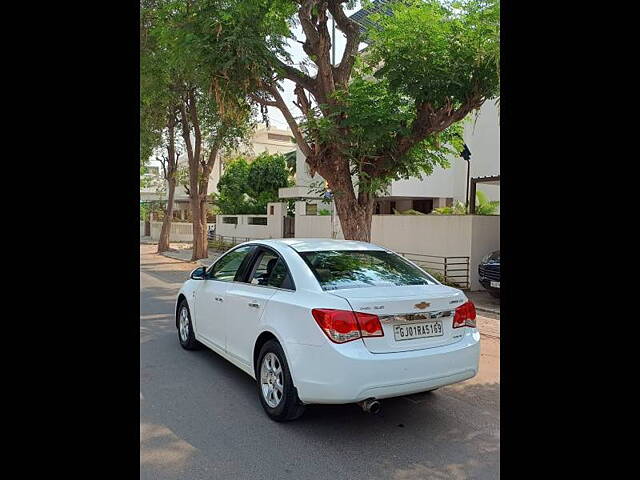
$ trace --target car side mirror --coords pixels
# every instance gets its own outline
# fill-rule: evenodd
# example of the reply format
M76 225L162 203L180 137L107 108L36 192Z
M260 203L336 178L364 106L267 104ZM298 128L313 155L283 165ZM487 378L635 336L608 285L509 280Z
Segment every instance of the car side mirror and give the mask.
M190 275L190 278L194 280L202 280L206 279L206 267L202 266L193 270Z

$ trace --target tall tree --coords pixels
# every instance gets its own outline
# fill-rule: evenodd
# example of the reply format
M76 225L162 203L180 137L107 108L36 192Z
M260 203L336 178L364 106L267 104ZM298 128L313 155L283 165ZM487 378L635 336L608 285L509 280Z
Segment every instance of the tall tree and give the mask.
M241 78L240 87L248 90L251 98L262 106L279 108L286 120L313 173L318 172L328 183L333 194L345 238L369 241L375 196L396 179L431 173L436 165L447 165L447 155L459 151L461 128L459 122L489 99L499 95L499 0L405 0L388 2L391 15L379 14L370 16L376 25L367 32L368 47L364 53L358 48L363 38L359 26L345 14L345 4L352 8L356 2L340 0L253 0L232 2L233 15L211 24L210 33L201 39L209 52L209 58L223 59L227 75L222 75L229 83ZM346 39L345 49L337 64L331 64L332 41L328 22L331 16ZM284 47L283 38L300 42L308 58L295 64ZM284 78L293 82L299 116L294 116L281 92ZM301 27L305 39L299 41L292 32L295 24Z
M209 179L219 153L223 150L236 147L239 141L246 136L250 126L251 109L243 97L225 90L224 85L213 88L212 84L220 73L217 61L202 61L207 49L201 48L199 41L210 22L220 14L222 2L211 1L206 3L207 11L206 23L202 3L186 0L149 0L142 3L142 9L155 19L148 28L148 35L152 38L167 73L170 96L176 100L177 118L189 168L189 192L193 230L193 260L208 257L207 226L207 199Z
M158 243L158 253L168 250L170 247L170 234L173 215L175 196L175 191L177 183L178 161L180 154L176 149L176 131L178 124L177 110L173 107L168 109L166 129L166 155L163 154L158 160L161 164L163 172L163 177L167 185L167 200L163 222Z
M168 197L164 210L164 216L157 249L158 253L168 250L173 213L177 171L179 154L176 150L176 129L178 122L178 99L174 91L175 79L174 79L162 47L156 40L153 34L159 19L156 11L148 6L156 6L158 2L143 2L141 10L140 25L140 97L141 101L140 112L142 165L146 165L150 156L155 154L162 167L164 184L166 184Z

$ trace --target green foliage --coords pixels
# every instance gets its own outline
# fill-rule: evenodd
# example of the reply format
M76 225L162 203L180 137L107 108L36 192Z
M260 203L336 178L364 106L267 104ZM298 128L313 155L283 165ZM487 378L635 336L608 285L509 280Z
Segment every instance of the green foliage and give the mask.
M215 202L222 214L230 215L237 214L262 213L264 212L253 212L247 195L248 187L248 179L250 167L246 159L241 157L227 163L223 174L217 186L219 193L215 198Z
M467 209L464 203L459 201L456 201L453 206L449 206L436 208L432 210L431 214L438 215L463 215L467 214Z
M278 201L278 189L289 186L289 174L284 156L280 154L270 155L266 153L262 153L251 163L248 178L248 194L252 199L254 208L262 213L266 211L267 203Z
M348 89L338 90L333 94L335 106L316 109L303 123L305 135L334 146L350 160L352 174L357 174L357 188L380 193L394 180L430 175L436 167L449 168L448 157L457 157L462 148L463 122L455 123L442 131L432 132L403 155L394 155L397 137L410 135L417 116L416 106L426 102L435 110L442 108L458 109L472 97L491 98L499 95L499 2L495 0L467 0L460 2L442 2L434 0L410 0L391 4L394 15L375 14L370 17L382 27L369 31L370 48L357 61ZM378 163L373 177L369 173L369 166Z
M219 194L215 201L222 214L228 215L237 214L265 214L267 203L278 201L278 189L289 186L289 175L284 156L279 154L272 155L263 153L250 163L245 159L240 157L228 163L218 185Z
M500 203L499 201L490 201L484 192L477 190L476 193L477 202L476 207L476 215L495 215Z
M158 41L158 31L164 28L162 14L162 5L168 2L149 0L142 0L140 14L140 158L141 166L145 165L149 158L163 144L163 134L170 112L177 105L178 99L177 93L172 87L176 80L172 76L172 68L165 53L168 47Z
M422 212L420 212L413 209L403 210L405 211L399 211L393 208L394 214L399 215L426 215Z
M148 173L148 169L147 160L144 161L143 162L141 158L140 167L140 189L148 187L151 183L150 180L146 174Z
M454 1L432 0L407 0L392 3L393 15L375 14L370 17L382 28L370 31L371 53L367 58L369 65L384 64L375 74L376 78L387 80L392 91L420 102L427 102L436 108L443 107L448 100L455 108L465 102L471 93L479 93L488 99L499 95L500 29L499 0L470 0Z
M388 81L376 79L368 75L366 70L358 70L350 85L348 90L338 90L334 96L338 101L337 107L328 110L333 113L323 116L319 115L307 119L303 126L307 135L317 137L320 142L336 144L352 165L352 171L359 174L359 188L380 192L394 180L405 179L432 174L436 165L445 168L449 167L448 155L456 156L462 148L462 138L463 128L461 123L455 124L443 131L432 135L417 145L402 157L385 156L381 169L384 173L373 179L365 175L366 165L378 159L381 152L392 151L398 134L409 134L409 127L415 118L415 107L399 92L391 89ZM349 135L344 135L345 130L349 130Z
M199 69L203 74L203 80L215 95L217 100L223 101L228 98L244 100L247 95L259 92L264 81L270 81L281 73L279 60L292 63L292 59L287 47L288 41L293 38L292 29L295 23L293 16L299 6L289 0L201 0L197 2L169 1L169 12L181 12L180 33L166 35L168 40L176 41L191 56L175 55L176 60L182 60L190 70ZM264 120L268 120L266 107L260 107Z
M323 216L329 216L331 215L331 211L326 209L322 209L318 211L318 215Z
M169 113L178 114L181 104L190 114L190 109L197 113L198 126L202 136L205 159L208 152L231 150L237 148L241 140L247 137L252 127L250 120L252 111L244 95L239 94L233 83L219 79L225 68L220 58L211 57L206 47L214 31L211 26L217 26L229 16L227 1L215 0L194 3L181 0L141 0L141 57L140 61L141 121L141 162L145 162L164 142L165 128ZM188 129L194 134L195 129L190 118ZM193 95L192 101L187 101L188 93Z
M290 178L291 178L295 177L296 171L296 150L293 150L293 151L283 154L286 162L287 167L289 171Z
M155 220L161 219L164 214L163 202L159 201L150 201L146 202L140 202L140 220L145 221L149 221L151 212L153 214Z
M476 215L495 215L500 203L499 201L489 201L488 198L484 192L477 190L476 193ZM469 211L463 202L457 201L453 206L436 208L431 213L435 215L466 215Z
M423 267L424 269L438 281L443 284L449 286L456 288L460 288L460 285L451 281L447 281L445 278L444 274L440 271L438 271L431 269Z

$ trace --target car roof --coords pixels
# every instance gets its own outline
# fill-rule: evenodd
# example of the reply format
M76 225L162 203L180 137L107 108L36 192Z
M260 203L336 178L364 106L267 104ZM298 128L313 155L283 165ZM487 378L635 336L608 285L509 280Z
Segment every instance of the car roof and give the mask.
M288 246L299 252L340 250L372 250L376 251L385 250L384 248L371 243L348 240L343 240L324 238L286 238L284 239L269 239L254 241L249 243L259 243L270 246L278 246L276 245Z

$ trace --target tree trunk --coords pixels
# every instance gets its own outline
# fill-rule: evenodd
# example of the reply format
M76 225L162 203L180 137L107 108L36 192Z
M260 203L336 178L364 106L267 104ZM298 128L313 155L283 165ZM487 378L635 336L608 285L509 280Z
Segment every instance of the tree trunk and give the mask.
M170 234L172 222L174 205L174 199L176 183L175 176L174 176L168 180L168 196L167 205L159 239L157 252L160 253L166 251L170 248Z
M334 199L343 234L345 239L367 242L371 242L371 228L374 200L373 195L362 203L354 196L340 195L334 195Z
M170 107L167 122L168 143L167 144L167 156L162 164L165 179L168 183L168 199L160 235L157 252L160 253L170 248L170 235L173 216L174 199L176 183L177 163L177 157L175 145L175 130L177 122L177 111L175 107Z
M205 200L201 200L200 205L200 215L202 234L201 232L202 237L201 241L203 246L203 258L208 258L208 247L207 214L207 210L206 191L203 196Z
M345 239L370 242L371 238L371 224L375 198L373 194L362 192L356 196L350 172L348 161L342 158L337 158L318 167L318 172L327 181L332 192L343 234Z
M193 244L193 248L192 261L209 257L208 256L208 247L206 239L206 232L202 229L201 214L201 202L197 195L193 194L190 202L192 211Z

